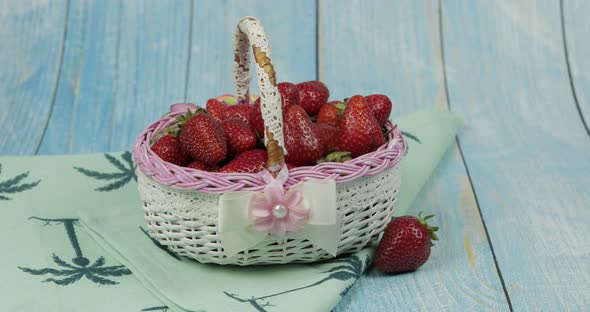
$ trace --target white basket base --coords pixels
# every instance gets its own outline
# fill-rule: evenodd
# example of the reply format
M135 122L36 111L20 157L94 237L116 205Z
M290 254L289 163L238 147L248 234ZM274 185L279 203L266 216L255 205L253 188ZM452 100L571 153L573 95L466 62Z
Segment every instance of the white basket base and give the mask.
M159 184L138 171L138 184L150 235L175 253L205 263L244 265L255 265L316 262L333 257L306 239L289 237L279 238L270 236L253 248L239 253L231 258L225 256L217 232L217 206L219 195L202 193L197 191L180 190ZM375 175L362 177L350 182L337 184L337 198L338 210L342 217L340 243L338 249L338 255L356 252L377 240L390 220L395 208L401 179L400 164L386 169Z

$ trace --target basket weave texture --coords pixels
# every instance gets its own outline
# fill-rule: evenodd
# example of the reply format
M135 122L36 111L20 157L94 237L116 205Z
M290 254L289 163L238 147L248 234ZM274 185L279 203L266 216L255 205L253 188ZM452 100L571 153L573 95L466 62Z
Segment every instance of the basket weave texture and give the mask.
M150 235L160 243L176 253L206 263L246 265L276 264L319 261L333 256L296 233L290 233L282 237L268 235L264 241L231 257L226 256L218 234L218 199L224 193L238 191L263 191L266 185L261 175L248 173L238 174L207 172L178 166L163 161L151 149L151 144L165 133L166 128L174 124L179 113L170 113L146 128L138 137L133 147L134 160L137 164L138 186ZM343 163L322 163L315 166L293 168L289 173L289 177L284 186L287 190L301 182L312 179L332 179L336 181L337 199L337 209L340 216L340 237L337 254L356 252L376 240L387 225L394 211L401 180L400 161L406 152L406 145L399 129L387 122L386 127L391 130L386 143L375 151ZM269 121L265 118L265 125L277 121L281 127L267 127L267 146L269 150L269 166L284 166L282 155L282 118ZM270 86L261 85L262 109L280 108L280 98L266 97L268 87L275 93L273 68L271 73L273 77L259 80L269 82ZM254 22L254 29L258 31L262 29L258 21L252 18L243 18L238 27L236 38L240 38L246 34L257 36L256 31L242 31ZM235 80L238 96L248 97L249 93L241 89L248 85L243 77ZM280 138L279 142L274 141L274 145L280 149L279 158L270 159L272 138ZM257 57L257 75L263 76L269 73L267 64L260 64ZM264 46L265 57L262 61L270 63L270 49ZM237 49L243 52L244 40L238 39ZM277 136L270 133L269 128L280 131ZM257 47L252 45L256 56ZM266 117L273 117L269 112Z

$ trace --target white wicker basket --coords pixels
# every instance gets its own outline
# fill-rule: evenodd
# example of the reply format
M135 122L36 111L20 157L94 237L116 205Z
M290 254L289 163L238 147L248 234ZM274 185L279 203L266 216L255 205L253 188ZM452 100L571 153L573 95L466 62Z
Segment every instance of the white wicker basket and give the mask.
M138 186L150 235L175 253L206 263L246 265L277 264L300 262L312 262L332 258L330 254L308 240L291 234L281 237L269 235L260 243L231 257L226 256L218 231L218 203L222 192L215 188L220 184L236 186L231 190L262 190L260 174L225 174L204 172L180 167L164 162L152 152L149 145L168 126L174 122L173 116L161 119L149 127L139 136L134 148L134 157L137 164ZM340 217L340 237L337 254L356 252L377 239L390 220L396 204L396 198L400 185L401 175L399 161L405 152L405 143L398 129L394 129L389 137L389 141L375 152L354 159L344 164L325 163L312 167L295 168L290 174L290 187L296 182L311 179L332 179L336 181L337 199L337 210ZM270 51L261 25L256 19L248 17L241 20L236 31L235 77L238 99L247 98L249 81L247 52L250 41L255 54L264 118L267 129L267 146L269 150L269 167L276 171L283 166L282 120L280 96L276 89L274 70L270 61ZM270 151L272 143L279 146L280 159L273 162ZM278 109L280 119L276 115Z

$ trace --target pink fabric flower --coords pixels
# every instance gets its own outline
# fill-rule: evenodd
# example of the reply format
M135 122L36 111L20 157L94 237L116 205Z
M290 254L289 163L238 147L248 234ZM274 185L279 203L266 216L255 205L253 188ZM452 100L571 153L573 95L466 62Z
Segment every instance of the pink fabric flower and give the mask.
M184 113L189 111L187 110L189 110L193 111L197 109L197 105L190 103L177 103L171 105L170 110L172 112L182 112Z
M255 228L259 231L268 232L276 236L283 236L290 232L297 232L302 230L301 222L306 221L309 217L309 210L301 206L303 199L301 192L293 190L290 190L285 193L283 186L284 181L286 181L286 169L275 179L268 179L269 174L265 176L265 180L270 180L265 188L264 193L255 194L251 202L251 213L254 220Z

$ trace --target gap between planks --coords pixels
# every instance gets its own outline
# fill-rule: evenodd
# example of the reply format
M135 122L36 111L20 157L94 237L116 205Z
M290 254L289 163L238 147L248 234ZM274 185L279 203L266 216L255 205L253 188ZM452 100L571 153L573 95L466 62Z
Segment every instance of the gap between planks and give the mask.
M569 83L575 104L582 123L590 139L590 130L588 125L582 113L578 98L574 81L572 74L570 61L569 58L569 53L567 44L567 40L565 27L564 6L564 0L560 0L560 16L562 36L564 55L567 70L569 81Z
M57 93L61 76L62 69L63 65L63 59L68 30L68 24L70 9L70 0L66 0L66 11L64 19L64 27L61 44L60 52L58 61L58 65L54 87L52 92L51 101L49 112L42 130L41 135L38 142L37 142L34 154L38 155L41 144L44 138L51 118L54 110Z

